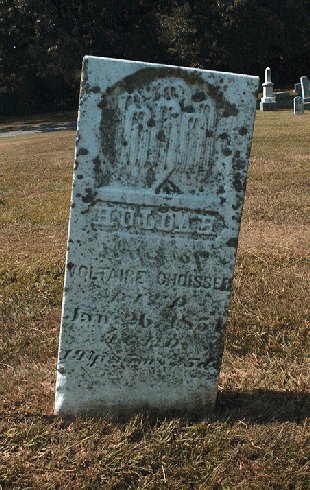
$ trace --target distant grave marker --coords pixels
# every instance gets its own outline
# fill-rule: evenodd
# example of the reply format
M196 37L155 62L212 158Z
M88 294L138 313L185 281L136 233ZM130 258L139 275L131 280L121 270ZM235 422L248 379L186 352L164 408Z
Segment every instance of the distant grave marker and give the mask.
M260 110L263 111L270 111L275 110L277 109L277 105L276 100L273 93L273 88L274 84L271 80L271 70L268 66L265 70L265 81L262 85L263 89L263 97L261 98L260 105Z
M310 84L309 80L307 76L301 76L300 79L302 95L304 101L310 101Z
M304 113L304 101L302 97L298 97L298 96L294 98L294 113L295 115L299 115Z
M101 58L85 57L83 69L70 222L56 393L56 413L128 413L145 408L156 412L175 411L206 413L214 408L223 348L225 327L242 209L253 126L258 77Z

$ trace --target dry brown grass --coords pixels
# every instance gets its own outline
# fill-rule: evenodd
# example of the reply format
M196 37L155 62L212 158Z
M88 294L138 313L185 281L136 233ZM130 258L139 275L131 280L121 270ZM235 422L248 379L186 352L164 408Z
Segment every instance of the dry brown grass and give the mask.
M1 253L1 390L3 394L0 425L1 437L0 488L5 489L189 489L310 489L309 378L309 237L310 113L298 118L287 112L257 114L247 191L221 377L218 408L214 417L197 422L179 418L155 419L138 414L127 422L117 423L107 419L66 419L53 416L54 385L74 147L74 135L71 131L0 139L1 191L0 201Z

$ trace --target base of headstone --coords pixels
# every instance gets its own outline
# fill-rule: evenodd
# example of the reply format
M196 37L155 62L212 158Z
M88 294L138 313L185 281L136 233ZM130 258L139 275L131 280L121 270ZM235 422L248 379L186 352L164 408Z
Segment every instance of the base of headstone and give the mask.
M275 102L260 102L260 111L273 111L277 110L277 103Z
M284 100L286 100L290 99L290 92L288 91L283 91L281 92L274 92L274 94L273 94L276 100L276 102Z
M291 100L282 100L277 102L277 110L288 109L293 109L294 102L294 98L289 99Z
M182 398L182 394L177 391L175 386L171 387L171 398L162 395L167 392L163 382L163 387L158 386L156 391L158 396L157 403L155 391L150 389L150 393L145 393L145 387L142 387L141 394L137 392L130 402L128 394L125 390L123 394L119 396L119 403L115 404L104 404L100 397L97 402L93 397L89 399L68 399L64 400L60 397L57 397L54 411L55 415L65 416L68 415L106 416L115 419L123 418L126 419L138 413L144 414L157 417L174 416L187 416L191 418L199 418L206 417L213 414L216 406L218 389L218 383L212 386L204 386L204 391L208 393L208 396L203 395L195 399L191 398ZM141 396L153 401L149 404L141 401Z

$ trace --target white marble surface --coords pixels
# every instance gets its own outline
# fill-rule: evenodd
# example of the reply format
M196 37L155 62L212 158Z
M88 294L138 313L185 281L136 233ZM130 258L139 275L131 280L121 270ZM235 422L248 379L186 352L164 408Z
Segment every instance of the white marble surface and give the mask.
M83 66L67 257L56 393L55 413L101 413L123 414L143 409L159 412L174 411L206 413L214 408L223 347L227 310L232 281L236 248L241 216L254 118L258 77L102 58L86 57Z
M294 114L296 115L300 115L304 113L304 99L301 97L298 96L294 98Z

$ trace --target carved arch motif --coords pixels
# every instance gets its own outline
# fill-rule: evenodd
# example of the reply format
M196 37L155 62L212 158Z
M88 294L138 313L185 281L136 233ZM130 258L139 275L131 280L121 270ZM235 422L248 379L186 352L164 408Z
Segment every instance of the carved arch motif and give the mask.
M216 117L214 101L206 97L196 98L191 95L196 89L188 86L183 80L162 78L154 80L148 85L141 87L130 93L124 92L118 95L117 102L119 112L122 116L116 139L116 148L121 148L118 152L118 159L117 164L131 174L135 177L141 176L142 182L150 169L155 174L154 187L167 176L188 172L194 176L207 170L212 153L213 143L213 135Z

